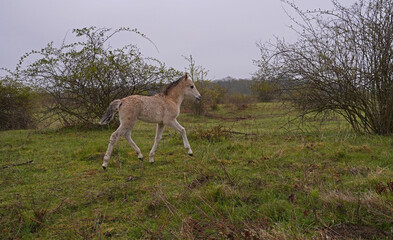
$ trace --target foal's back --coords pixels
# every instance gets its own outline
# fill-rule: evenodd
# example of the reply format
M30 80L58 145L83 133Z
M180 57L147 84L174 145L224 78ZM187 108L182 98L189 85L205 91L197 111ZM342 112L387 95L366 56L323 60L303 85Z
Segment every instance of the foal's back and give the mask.
M178 113L174 112L172 107L163 94L157 94L153 96L148 96L134 95L121 99L122 104L119 110L120 121L125 124L133 122L133 123L137 120L141 120L146 122L155 123L164 123L168 117L177 117Z

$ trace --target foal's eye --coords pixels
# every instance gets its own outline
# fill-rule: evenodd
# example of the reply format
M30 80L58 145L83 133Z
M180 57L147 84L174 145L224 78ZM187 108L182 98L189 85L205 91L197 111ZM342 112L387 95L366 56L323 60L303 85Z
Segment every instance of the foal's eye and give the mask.
M191 89L195 88L193 87L195 86L190 86Z

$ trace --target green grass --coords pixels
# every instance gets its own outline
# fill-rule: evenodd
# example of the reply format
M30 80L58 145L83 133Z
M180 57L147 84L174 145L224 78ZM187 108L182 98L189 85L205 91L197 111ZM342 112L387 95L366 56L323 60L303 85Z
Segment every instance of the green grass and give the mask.
M253 104L245 109L239 110L232 106L221 105L217 111L210 112L208 117L199 117L187 114L180 115L179 122L185 126L195 157L188 156L179 134L167 127L157 150L154 164L149 164L146 158L153 144L155 131L155 125L138 122L132 135L145 157L145 161L141 163L124 138L116 144L107 171L102 170L101 165L112 129L105 127L96 130L70 129L31 131L27 130L0 132L0 239L96 239L101 238L137 239L144 238L177 239L296 239L319 238L328 236L369 239L385 239L393 230L393 137L354 134L340 117L332 117L322 125L309 119L301 129L297 121L285 125L288 118L295 115L279 104Z

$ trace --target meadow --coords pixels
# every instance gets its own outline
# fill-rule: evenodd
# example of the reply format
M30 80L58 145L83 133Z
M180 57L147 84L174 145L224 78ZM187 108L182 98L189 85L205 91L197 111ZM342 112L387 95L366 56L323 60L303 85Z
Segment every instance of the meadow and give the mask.
M245 106L223 105L201 117L184 112L177 119L186 129L195 156L189 156L183 146L181 136L172 129L166 128L156 153L154 165L149 163L147 157L154 141L155 125L138 121L131 135L146 157L143 162L139 161L134 151L123 137L116 145L107 169L103 170L101 166L110 135L117 126L104 126L93 129L76 128L0 131L0 239L235 239L392 239L393 227L393 138L388 136L364 135L354 133L343 119L334 115L327 116L322 124L314 118L306 118L302 125L297 119L288 123L296 114L281 103L259 103Z

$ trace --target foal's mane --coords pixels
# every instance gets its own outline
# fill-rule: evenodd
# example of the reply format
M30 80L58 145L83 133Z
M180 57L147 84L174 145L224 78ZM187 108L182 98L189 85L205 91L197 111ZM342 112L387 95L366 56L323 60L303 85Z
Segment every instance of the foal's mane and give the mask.
M168 95L169 91L173 88L178 85L183 78L186 78L183 76L181 77L175 81L174 81L170 83L164 88L162 92L164 95Z

